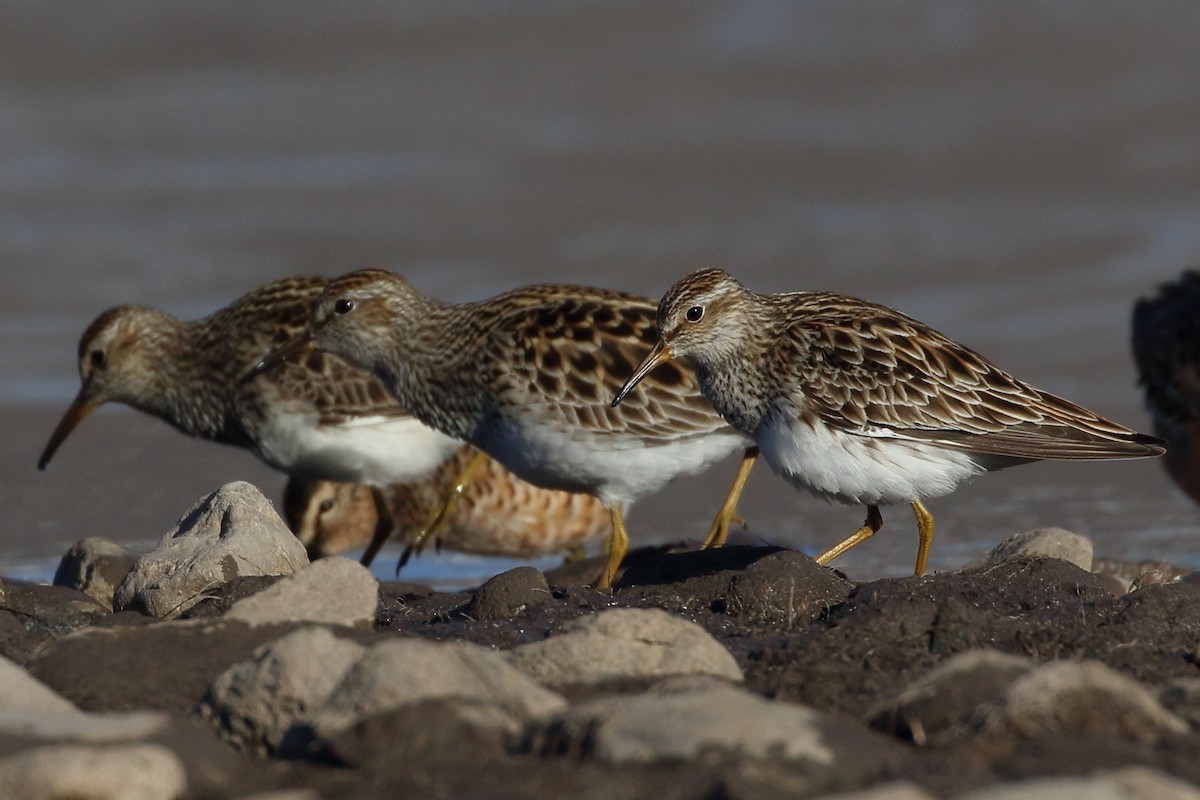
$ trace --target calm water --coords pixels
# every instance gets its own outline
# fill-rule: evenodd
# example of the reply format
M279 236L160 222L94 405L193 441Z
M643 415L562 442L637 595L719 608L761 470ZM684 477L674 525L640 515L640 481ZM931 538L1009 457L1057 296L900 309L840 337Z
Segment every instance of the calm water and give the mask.
M1136 427L1146 428L1126 344L1131 301L1200 259L1200 20L1180 3L1007 2L984 9L956 2L639 3L205 3L11 4L0 7L0 257L6 280L0 299L0 489L0 574L46 577L69 543L90 534L148 547L199 496L234 478L250 479L275 498L284 481L244 453L184 438L156 420L108 407L86 421L43 474L35 470L37 454L78 386L74 360L77 337L98 312L113 304L138 301L187 317L202 316L262 282L290 273L336 274L364 266L393 267L429 293L464 301L537 280L589 283L659 295L682 273L701 266L722 265L759 291L822 287L897 306L980 350L1018 375ZM1151 461L1121 464L1035 465L985 477L930 505L939 523L931 566L959 565L1009 533L1051 523L1090 534L1106 555L1171 559L1200 566L1196 512ZM742 506L753 536L819 551L857 527L862 511L801 496L761 469ZM700 537L733 463L641 503L630 517L635 541ZM859 575L911 570L916 535L908 510L894 509L881 535L842 561ZM416 577L472 577L501 565L425 559Z

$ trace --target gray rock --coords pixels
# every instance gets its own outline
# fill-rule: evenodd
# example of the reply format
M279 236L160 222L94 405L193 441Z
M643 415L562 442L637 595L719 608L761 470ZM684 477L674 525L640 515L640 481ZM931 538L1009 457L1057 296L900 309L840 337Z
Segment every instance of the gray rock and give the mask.
M1015 680L1031 671L1036 666L1033 661L990 650L972 650L951 657L924 676L906 686L898 695L883 702L868 711L866 717L871 726L882 731L905 737L921 744L942 734L957 736L973 725L973 721L981 711L991 705Z
M89 537L75 543L61 559L53 579L53 584L79 590L92 597L111 610L116 589L138 560L137 555L113 541L100 537Z
M25 669L0 655L0 713L14 711L55 712L74 712L78 709L74 704L31 675Z
M290 575L309 563L304 548L286 526L260 491L249 483L234 482L203 498L181 518L176 527L165 535L156 549L142 557L119 586L114 598L114 608L118 610L137 610L159 618L176 616L202 599L208 590L238 577L261 575Z
M91 597L77 590L59 586L49 586L9 579L0 578L0 608L13 612L27 630L37 630L61 633L92 625L99 619L109 616L110 610Z
M1094 546L1090 539L1083 536L1063 529L1050 527L1035 529L1014 535L994 547L977 565L981 566L994 565L1016 558L1027 557L1047 557L1061 559L1074 564L1087 571L1091 571L1093 562Z
M28 800L57 800L70 797L92 800L173 800L188 790L185 770L178 757L164 747L152 744L126 744L105 746L55 745L32 748L0 760L0 797Z
M1059 661L1042 665L1014 681L994 707L983 713L982 726L985 731L1029 738L1087 732L1109 732L1128 738L1143 741L1153 741L1164 735L1185 733L1188 728L1184 721L1167 711L1146 687L1101 663Z
M280 622L310 622L368 628L374 624L379 598L379 584L368 569L357 562L343 557L327 557L303 568L293 575L280 580L268 588L235 603L225 616L231 619L241 620L253 625L270 624Z
M436 699L466 699L462 719L478 727L514 733L527 722L559 711L566 703L508 664L501 654L467 643L437 643L413 639L391 639L366 647L334 636L327 628L311 627L290 634L259 649L250 660L233 666L215 680L201 706L201 715L215 725L227 739L252 752L299 757L307 755L314 739L328 742L359 721L396 709Z
M681 675L711 675L735 681L743 680L742 672L730 652L698 625L658 609L614 609L575 620L562 626L560 633L545 640L513 648L508 654L511 663L544 685L554 688Z
M804 764L815 771L836 770L840 759L854 759L861 762L889 756L887 740L858 726L851 727L804 706L767 699L736 686L711 678L689 678L668 681L642 694L605 696L572 706L553 720L545 729L542 750L546 752L575 752L615 765L693 760L709 749L756 759L784 760Z
M1200 800L1200 791L1195 786L1156 770L1135 766L1078 777L1037 778L987 787L958 796L957 800L1042 800L1047 797L1056 800Z
M336 636L326 628L314 626L302 629L260 647L249 660L234 665L216 678L200 705L200 715L214 725L223 736L242 749L258 755L278 752L286 736L299 725L309 724L351 667L367 651L364 646Z
M546 578L540 571L532 567L525 566L506 571L488 580L477 589L472 599L462 612L472 619L483 621L510 619L530 607L546 602L551 597Z
M316 718L315 730L320 738L327 739L367 716L426 701L446 698L471 700L471 721L479 726L515 733L531 720L542 719L561 710L566 703L559 695L544 688L512 666L504 655L479 646L461 642L431 642L415 639L393 639L376 644L348 671Z

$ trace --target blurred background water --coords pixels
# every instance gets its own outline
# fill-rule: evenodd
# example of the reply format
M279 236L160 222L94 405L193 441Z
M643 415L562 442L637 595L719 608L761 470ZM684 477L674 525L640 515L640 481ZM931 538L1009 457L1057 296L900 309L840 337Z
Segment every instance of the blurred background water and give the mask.
M195 499L231 479L248 479L276 498L284 480L241 451L187 439L156 420L112 406L89 417L42 474L35 459L78 386L74 353L79 334L104 307L134 301L194 319L275 277L380 266L402 272L420 289L449 300L477 299L526 282L565 281L621 288L657 297L679 276L701 266L722 266L759 291L828 288L898 307L968 344L1021 377L1135 427L1147 429L1127 345L1133 299L1200 260L1200 19L1187 4L1011 0L1003 3L753 0L749 2L282 2L169 4L117 1L0 4L0 444L0 574L46 578L70 542L92 534L148 548ZM1196 512L1152 461L1115 464L1039 464L988 476L930 504L939 524L930 567L958 566L1012 532L1056 524L1092 536L1106 556L1164 558L1200 567ZM818 552L856 528L863 512L802 496L760 468L741 508L753 536ZM640 504L629 517L634 543L701 537L734 466L730 462ZM907 508L885 511L884 533L838 562L858 576L909 572L916 532ZM500 564L426 557L414 577L484 575Z

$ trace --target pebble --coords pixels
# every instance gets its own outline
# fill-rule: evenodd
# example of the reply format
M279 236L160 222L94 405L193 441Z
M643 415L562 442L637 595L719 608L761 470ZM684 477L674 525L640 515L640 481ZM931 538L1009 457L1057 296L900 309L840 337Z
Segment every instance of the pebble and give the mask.
M1094 555L1094 545L1087 537L1064 529L1053 527L1035 529L1014 535L994 547L976 566L996 565L1016 558L1047 557L1060 559L1072 563L1086 571L1091 571Z
M167 748L153 744L134 744L95 746L62 744L42 746L25 750L0 761L0 797L24 800L62 800L66 798L85 798L89 800L173 800L188 790L185 769L179 758Z
M111 611L116 589L132 568L139 556L111 540L101 537L88 537L72 545L60 561L53 579L53 585L77 589L92 597Z

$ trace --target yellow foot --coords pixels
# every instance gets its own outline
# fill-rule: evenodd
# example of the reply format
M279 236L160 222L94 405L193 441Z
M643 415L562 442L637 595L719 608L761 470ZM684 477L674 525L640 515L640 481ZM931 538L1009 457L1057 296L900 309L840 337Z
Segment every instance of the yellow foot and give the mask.
M404 550L397 565L397 573L409 562L414 554L421 553L431 541L436 541L437 537L449 518L449 514L470 485L474 475L488 460L486 453L479 451L457 477L452 485L444 494L429 516L414 540Z
M758 447L751 447L746 449L732 485L710 528L709 532L702 546L703 549L725 546L731 524L736 523L745 529L746 521L736 514L738 502L759 452Z

